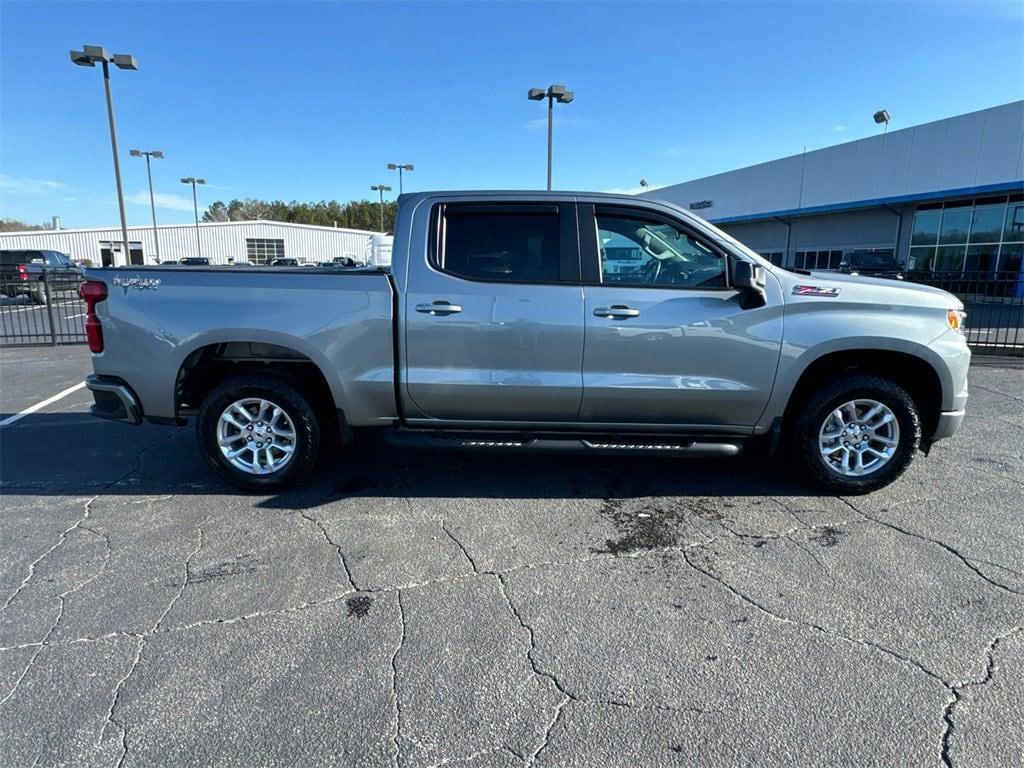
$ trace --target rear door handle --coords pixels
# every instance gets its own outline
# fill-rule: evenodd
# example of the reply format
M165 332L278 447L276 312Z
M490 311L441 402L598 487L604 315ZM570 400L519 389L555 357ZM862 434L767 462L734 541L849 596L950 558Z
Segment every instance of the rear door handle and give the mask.
M432 303L422 303L415 306L417 312L440 316L458 313L462 311L462 307L458 305L452 304L446 301L439 300Z
M600 307L593 310L595 316L607 318L620 318L625 319L639 316L641 311L624 305L614 305L610 307Z

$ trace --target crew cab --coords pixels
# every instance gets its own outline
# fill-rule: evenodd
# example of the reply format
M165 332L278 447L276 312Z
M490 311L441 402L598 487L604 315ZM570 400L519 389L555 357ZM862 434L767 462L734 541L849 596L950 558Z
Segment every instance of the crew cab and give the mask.
M963 335L963 304L945 291L897 281L780 269L690 212L665 202L617 195L555 192L434 192L400 196L391 267L125 267L88 270L82 289L95 374L88 378L95 415L135 423L184 424L193 419L200 453L227 480L246 489L270 489L296 482L315 465L329 431L350 442L361 430L380 430L392 441L483 451L573 450L600 453L659 453L682 457L732 456L756 446L785 450L797 475L835 492L860 494L898 478L917 452L954 433L964 417L970 354Z

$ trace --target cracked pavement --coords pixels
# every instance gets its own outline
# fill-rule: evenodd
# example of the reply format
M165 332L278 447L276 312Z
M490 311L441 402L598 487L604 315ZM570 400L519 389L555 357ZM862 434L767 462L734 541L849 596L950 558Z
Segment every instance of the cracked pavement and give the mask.
M249 496L222 485L199 463L189 429L107 424L86 416L88 394L79 392L0 431L0 750L5 765L291 764L401 767L762 765L1003 766L1024 764L1024 374L1020 361L979 358L971 373L972 396L962 434L938 445L896 484L867 497L817 497L761 460L686 463L669 459L398 453L370 444L357 454L329 456L306 486L274 496ZM22 371L7 383L39 392L5 392L6 402L31 402L79 380L90 366L83 349L0 350L0 366Z

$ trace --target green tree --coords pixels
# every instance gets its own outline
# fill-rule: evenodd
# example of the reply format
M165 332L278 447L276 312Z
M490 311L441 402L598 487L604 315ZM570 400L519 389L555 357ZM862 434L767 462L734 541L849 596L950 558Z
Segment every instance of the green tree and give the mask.
M308 202L274 200L269 202L254 198L242 200L234 199L226 203L217 201L210 205L201 218L204 222L240 221L260 219L331 227L331 226L380 232L381 211L379 202L365 199L343 203L336 200ZM383 205L384 231L393 232L397 213L397 203L387 200Z
M35 231L44 230L48 230L52 228L50 224L46 223L39 225L35 225L11 218L2 218L0 221L0 232Z
M221 201L216 201L208 207L208 208L203 214L202 221L207 223L214 222L225 222L230 220L226 205Z

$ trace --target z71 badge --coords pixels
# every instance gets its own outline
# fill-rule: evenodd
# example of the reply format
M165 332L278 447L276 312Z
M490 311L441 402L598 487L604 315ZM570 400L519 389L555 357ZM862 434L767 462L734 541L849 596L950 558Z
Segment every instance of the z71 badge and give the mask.
M840 291L839 287L830 287L806 285L796 285L792 291L792 295L798 295L833 298L838 296Z

